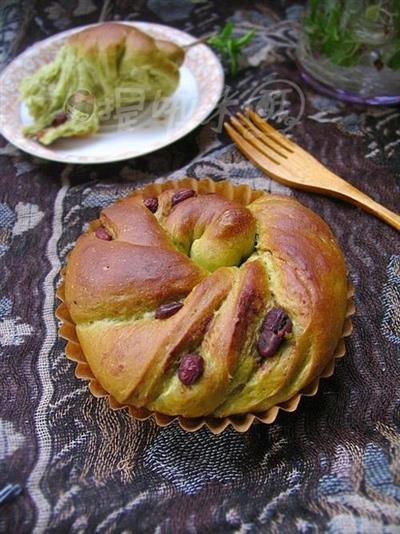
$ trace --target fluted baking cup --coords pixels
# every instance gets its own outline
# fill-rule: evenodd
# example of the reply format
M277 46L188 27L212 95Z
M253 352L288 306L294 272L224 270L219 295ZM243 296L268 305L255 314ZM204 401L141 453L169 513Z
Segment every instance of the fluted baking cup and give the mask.
M76 363L75 373L76 377L87 381L90 392L97 398L107 397L111 410L128 409L130 416L139 420L143 420L153 417L156 423L161 427L167 426L177 421L182 428L189 432L193 432L205 426L214 434L219 434L230 425L238 432L246 432L252 424L258 422L266 424L274 423L280 409L289 413L296 410L302 396L312 396L317 393L320 379L329 377L333 374L336 360L343 357L346 352L344 338L349 336L352 331L352 323L351 318L355 312L355 307L353 299L354 293L353 286L349 282L348 291L348 300L346 316L343 327L342 337L339 341L331 360L318 377L295 395L289 399L276 405L261 413L251 413L220 418L213 417L187 418L180 416L171 416L128 405L120 404L108 393L104 389L96 379L87 362L78 340L74 323L64 302L65 298L65 290L64 281L65 267L60 271L61 281L56 294L61 302L56 311L56 317L60 320L59 335L67 341L65 352L68 359ZM152 183L139 190L132 192L130 196L135 196L141 194L148 196L156 196L166 189L172 189L190 188L200 193L218 192L228 199L246 205L265 193L261 191L255 191L246 185L237 186L227 181L216 182L208 178L197 180L189 177L179 180L173 180L161 183ZM90 222L89 229L92 230L99 225L99 220Z

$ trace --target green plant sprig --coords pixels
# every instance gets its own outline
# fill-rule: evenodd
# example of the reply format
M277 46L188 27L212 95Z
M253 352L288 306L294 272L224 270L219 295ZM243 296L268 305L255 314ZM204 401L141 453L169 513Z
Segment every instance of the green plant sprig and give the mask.
M336 65L347 67L356 64L360 56L366 49L366 44L360 41L356 34L349 27L349 23L360 19L369 22L377 22L380 16L387 13L378 2L369 6L363 11L356 5L355 9L347 6L347 25L343 20L343 13L346 7L346 1L328 2L324 0L310 0L308 16L304 17L304 25L312 50L319 51L322 55L327 57ZM396 33L400 37L400 0L390 0L390 13ZM394 50L389 58L385 58L387 65L393 69L400 69L400 40L398 37L393 43Z
M360 45L353 37L350 32L344 32L341 27L341 19L343 7L339 1L336 5L330 5L327 10L325 3L318 0L310 0L310 13L304 20L305 28L309 37L312 49L319 50L321 54L329 57L334 64L345 66L350 66L356 62Z
M206 42L220 52L223 58L227 58L230 68L231 76L236 76L239 68L239 57L244 47L250 43L256 33L255 30L251 30L241 37L236 39L232 35L234 27L234 23L230 21L226 23L221 32L208 38Z

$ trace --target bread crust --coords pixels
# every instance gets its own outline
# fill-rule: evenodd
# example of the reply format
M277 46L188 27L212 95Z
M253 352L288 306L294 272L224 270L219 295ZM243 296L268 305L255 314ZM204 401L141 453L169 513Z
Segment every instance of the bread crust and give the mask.
M123 52L126 48L126 53L142 54L144 60L155 53L160 52L179 67L183 63L184 57L184 50L173 42L153 38L149 35L133 26L121 23L108 22L85 29L70 36L68 40L69 45L73 46L83 56L93 53L104 52L111 54L118 52Z

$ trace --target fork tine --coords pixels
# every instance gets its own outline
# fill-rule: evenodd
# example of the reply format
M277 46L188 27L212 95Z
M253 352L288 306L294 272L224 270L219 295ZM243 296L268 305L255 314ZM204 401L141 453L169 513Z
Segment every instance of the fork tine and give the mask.
M251 145L259 152L260 152L276 164L280 165L279 158L280 156L274 152L257 138L251 131L243 126L237 118L230 117L231 125L241 136L242 142L245 141Z
M265 133L283 148L293 153L298 146L290 140L273 127L250 108L246 108L245 111L246 115L255 123L257 127Z
M226 131L239 150L258 167L265 172L266 171L272 176L279 180L279 171L280 165L269 156L264 155L245 139L226 121L224 125Z
M274 151L277 154L286 159L288 158L288 154L270 135L266 134L256 126L246 117L242 113L238 112L235 117L246 127L253 132L255 136L260 142L265 144L269 149Z

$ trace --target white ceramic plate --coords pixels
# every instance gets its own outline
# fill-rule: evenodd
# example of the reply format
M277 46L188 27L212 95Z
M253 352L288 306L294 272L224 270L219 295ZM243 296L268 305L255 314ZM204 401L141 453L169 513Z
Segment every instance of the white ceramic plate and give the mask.
M87 138L69 138L61 139L46 147L31 139L24 137L21 128L31 120L25 106L18 97L20 81L26 76L34 72L44 64L51 61L68 36L90 26L85 26L66 31L36 43L12 61L0 76L0 133L10 142L22 150L38 157L61 162L93 164L123 160L143 155L161 148L181 138L201 123L210 113L216 105L222 93L224 80L222 67L216 55L204 44L197 45L187 50L185 60L180 70L180 83L175 93L161 104L147 104L144 110L115 113L108 121L103 123L99 132ZM185 32L163 25L143 22L127 23L158 38L170 40L180 45L190 44L196 39Z

